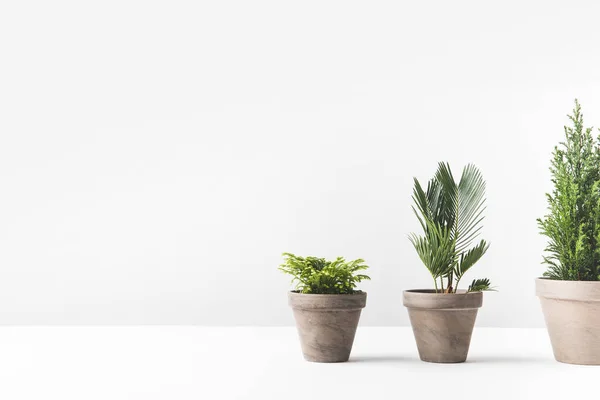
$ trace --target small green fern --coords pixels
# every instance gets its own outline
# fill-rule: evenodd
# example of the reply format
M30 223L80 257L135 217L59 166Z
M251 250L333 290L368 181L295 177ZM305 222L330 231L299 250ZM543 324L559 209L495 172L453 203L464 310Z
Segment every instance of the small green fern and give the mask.
M356 284L364 280L370 280L369 276L356 273L369 268L362 259L346 262L343 257L338 257L333 261L329 261L323 258L311 257L302 257L289 253L283 253L284 259L284 263L279 266L279 270L294 277L292 281L296 283L296 290L302 293L323 294L350 294L355 292Z

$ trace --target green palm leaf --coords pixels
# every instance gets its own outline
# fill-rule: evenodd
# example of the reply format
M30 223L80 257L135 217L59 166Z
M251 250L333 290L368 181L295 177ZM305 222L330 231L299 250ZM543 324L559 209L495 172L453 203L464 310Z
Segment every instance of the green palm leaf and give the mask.
M485 240L481 240L479 244L460 255L460 260L457 264L455 271L456 277L460 280L465 273L485 254L489 247Z
M483 219L483 213L485 209L485 182L479 170L472 164L467 165L463 170L461 178L457 185L454 179L450 167L448 163L439 163L438 169L436 173L436 178L443 187L445 199L445 212L447 224L451 227L453 236L456 240L456 252L460 253L470 246L472 242L478 235L482 227L480 224Z
M435 224L428 221L428 227L425 236L419 236L415 234L411 234L409 238L422 261L427 268L434 279L447 275L454 267L453 258L453 249L455 245L454 241L451 237L450 232L447 228Z
M468 288L467 292L471 292L490 291L494 291L496 290L491 287L490 280L486 278L482 278L484 279L475 279Z

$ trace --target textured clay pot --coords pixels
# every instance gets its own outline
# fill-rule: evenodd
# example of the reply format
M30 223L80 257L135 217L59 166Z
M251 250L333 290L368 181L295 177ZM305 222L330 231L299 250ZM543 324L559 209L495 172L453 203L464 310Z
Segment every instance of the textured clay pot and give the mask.
M349 359L362 308L366 306L366 293L362 292L351 294L303 294L295 292L288 292L289 303L293 311L304 357L307 361L328 363L335 362L343 362Z
M409 290L403 292L403 303L407 307L419 354L422 361L438 363L460 363L466 360L470 344L472 333L478 310L482 305L483 294L479 292L471 293L459 292L455 294L436 294L434 290Z
M565 281L536 278L536 294L539 298L556 360L563 363L593 365L600 365L600 281Z

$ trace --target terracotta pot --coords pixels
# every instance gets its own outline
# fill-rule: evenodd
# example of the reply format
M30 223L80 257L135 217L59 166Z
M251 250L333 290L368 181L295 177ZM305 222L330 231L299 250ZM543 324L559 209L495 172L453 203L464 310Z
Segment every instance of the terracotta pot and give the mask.
M403 303L407 307L419 354L422 361L438 363L455 363L464 362L467 357L474 325L478 310L482 305L483 294L481 292L469 293L461 291L455 294L445 294L437 293L433 290L409 290L403 292Z
M366 306L366 293L362 292L351 294L332 295L324 294L303 294L295 292L288 292L289 303L293 311L304 357L307 361L328 363L333 362L343 362L349 359L362 308Z
M573 364L600 365L600 281L570 281L552 280L544 278L536 278L536 294L540 300L555 359L560 362Z

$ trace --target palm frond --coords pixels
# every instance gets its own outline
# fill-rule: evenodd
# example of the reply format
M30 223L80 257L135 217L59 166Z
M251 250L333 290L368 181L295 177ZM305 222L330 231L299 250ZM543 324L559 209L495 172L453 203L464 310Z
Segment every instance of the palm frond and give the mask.
M461 178L458 184L455 181L452 173L449 164L444 162L438 164L438 169L435 176L442 186L446 203L444 209L447 224L452 227L452 233L457 243L457 253L460 253L470 246L472 242L478 235L481 228L480 224L484 218L482 216L485 209L485 182L479 170L472 164L467 165L462 172Z
M409 238L416 250L420 258L434 279L445 276L454 268L453 257L454 240L450 236L450 231L446 228L428 221L428 229L424 236L419 236L415 234L410 234Z
M482 239L479 244L474 247L470 249L465 253L461 253L459 261L456 266L455 271L455 275L459 281L467 271L485 254L489 247L489 244Z
M475 279L468 288L467 292L472 292L491 291L495 291L495 289L491 287L491 284L489 279L485 278L481 279Z
M474 165L470 164L464 168L458 187L457 205L458 209L457 215L461 218L457 218L456 227L457 237L457 247L461 250L470 246L471 242L478 234L481 228L480 223L483 219L482 214L485 209L485 197L484 199L486 184L479 170Z

